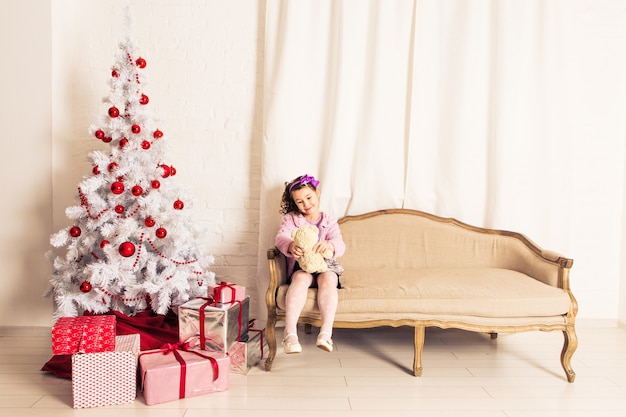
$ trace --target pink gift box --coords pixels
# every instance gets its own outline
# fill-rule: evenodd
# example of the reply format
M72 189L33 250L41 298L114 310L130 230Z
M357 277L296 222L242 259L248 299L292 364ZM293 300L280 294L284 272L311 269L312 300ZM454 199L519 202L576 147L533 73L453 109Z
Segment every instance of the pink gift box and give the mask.
M94 316L62 317L58 319L52 328L52 353L55 355L79 353L89 353L115 351L116 321L116 317L112 315L99 315Z
M72 355L72 384L73 408L85 408L130 403L135 400L137 387L137 360L140 349L140 334L117 336L115 350L110 352L84 353L77 353Z
M192 349L183 350L187 348L171 349L184 345L178 344L166 349L160 349L141 352L139 359L140 372L144 398L147 405L150 405L222 391L226 391L229 387L229 373L230 359L226 354Z
M214 298L216 302L221 303L231 303L235 301L243 301L246 295L246 288L242 286L236 284L225 282L221 282L220 284L210 285L208 287L207 296Z

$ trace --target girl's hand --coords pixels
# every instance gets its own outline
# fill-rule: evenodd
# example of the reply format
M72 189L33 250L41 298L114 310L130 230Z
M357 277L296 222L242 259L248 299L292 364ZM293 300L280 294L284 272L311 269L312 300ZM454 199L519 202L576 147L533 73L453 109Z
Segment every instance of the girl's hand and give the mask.
M320 241L313 247L313 251L316 253L325 254L327 251L334 255L334 248L332 244L328 241Z
M300 258L304 253L302 249L293 242L291 242L291 243L289 246L289 251L294 257L295 258Z

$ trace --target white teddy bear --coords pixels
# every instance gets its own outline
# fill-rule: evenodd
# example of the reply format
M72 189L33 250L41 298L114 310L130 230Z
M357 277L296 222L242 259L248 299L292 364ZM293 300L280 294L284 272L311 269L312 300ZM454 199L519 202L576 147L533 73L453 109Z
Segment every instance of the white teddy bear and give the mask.
M318 241L319 229L313 225L306 225L292 231L292 238L296 245L302 249L304 253L301 257L296 258L302 270L311 273L319 273L327 271L328 267L325 259L330 259L332 256L332 251L328 250L323 254L313 252L313 247Z

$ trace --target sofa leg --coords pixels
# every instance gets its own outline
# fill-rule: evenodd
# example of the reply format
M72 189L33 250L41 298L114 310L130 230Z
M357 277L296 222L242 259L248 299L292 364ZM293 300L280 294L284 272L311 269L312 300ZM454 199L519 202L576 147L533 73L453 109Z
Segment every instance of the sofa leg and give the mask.
M564 370L566 374L567 379L570 383L574 382L576 374L571 366L571 359L578 345L578 339L575 330L573 326L568 326L566 330L563 331L564 337L564 343L561 355L561 363Z
M312 332L312 325L306 322L304 326L305 334L311 334Z
M268 320L266 324L265 335L268 344L269 352L265 362L265 371L271 371L273 361L276 355L277 349L275 330L276 318L274 317L268 317Z
M493 339L497 339L498 335L498 333L493 332L491 333L490 334L490 338Z
M425 326L416 326L414 336L414 359L413 370L414 376L422 376L422 353L425 340Z

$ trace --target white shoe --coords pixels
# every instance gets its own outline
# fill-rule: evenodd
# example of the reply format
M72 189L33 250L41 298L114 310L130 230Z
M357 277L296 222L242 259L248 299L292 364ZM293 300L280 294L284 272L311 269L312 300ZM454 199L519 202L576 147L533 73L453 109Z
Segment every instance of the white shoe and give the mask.
M327 332L320 332L317 339L316 346L319 348L328 352L332 352L333 350L333 342L331 338L331 334Z
M285 353L288 354L292 354L299 353L303 350L298 340L297 334L293 333L289 333L291 334L286 335L282 342L283 348ZM290 342L289 343L288 339L294 340L295 337L295 343L294 341Z

